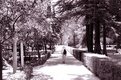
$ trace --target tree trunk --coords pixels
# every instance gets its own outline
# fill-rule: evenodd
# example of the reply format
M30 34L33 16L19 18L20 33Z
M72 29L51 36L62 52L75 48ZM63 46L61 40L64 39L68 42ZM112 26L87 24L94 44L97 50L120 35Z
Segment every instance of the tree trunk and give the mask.
M3 62L2 57L2 44L0 42L0 65L1 63L0 68L0 80L2 80L2 71L3 64L2 60Z
M120 40L121 36L117 36L116 43L117 44L116 51L119 47L120 49Z
M62 46L63 42L63 34L61 32L60 37L60 41L61 39L60 43Z
M104 53L107 57L106 45L106 34L105 23L103 26L103 55Z
M45 55L47 53L47 49L46 44L45 42Z
M21 66L23 69L24 65L24 52L23 41L20 43L21 51L20 50L21 54Z
M90 43L89 47L90 45L89 50L91 52L93 52L93 24L91 22L89 29L89 37L90 37L89 41L90 42L89 45Z
M39 47L37 43L37 48L38 58L40 59Z
M13 73L16 73L17 67L17 36L15 35L13 39Z
M52 43L50 41L50 50L52 50Z
M87 43L86 41L88 52L93 52L93 24L89 22L88 22L91 18L91 16L90 15L86 15L86 22L87 20L86 27L86 39Z
M37 39L37 45L36 43L37 49L38 57L40 60L41 56L39 50L39 46L38 41Z
M44 45L45 55L47 52L47 48L46 43L47 45L46 41L46 37L44 40Z
M85 44L87 44L88 52L93 52L93 25L91 23L90 25L86 25L86 39L87 43Z
M73 36L73 40L74 48L76 47L76 43L75 38L76 37L74 32Z
M101 54L101 50L100 41L100 24L98 19L96 19L95 22L95 53Z

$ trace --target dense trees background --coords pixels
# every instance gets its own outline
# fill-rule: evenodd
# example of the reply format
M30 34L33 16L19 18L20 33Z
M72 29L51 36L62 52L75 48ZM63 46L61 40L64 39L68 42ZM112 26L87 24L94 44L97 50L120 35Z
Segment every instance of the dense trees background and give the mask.
M103 36L103 53L106 54L106 37L109 37L106 32L107 32L106 29L111 28L115 29L111 31L118 33L115 31L118 29L114 28L117 26L115 22L117 21L117 18L113 16L118 16L117 12L115 11L113 11L114 6L113 7L113 2L117 3L115 4L119 4L121 3L114 1L116 0L103 0L105 1L97 0L69 0L71 1L65 0L60 1L62 0L58 1L56 5L54 6L58 8L59 9L55 12L57 12L57 16L67 19L73 18L73 17L78 19L79 17L84 16L85 16L85 19L84 24L86 27L86 38L85 38L87 42L86 42L88 49L89 52L93 52L93 51L97 53L102 53L101 50L100 41L100 37ZM120 11L119 5L115 5L117 9L115 10L118 10L119 13ZM96 45L93 46L93 44L94 44ZM102 33L103 31L103 35ZM94 50L93 49L94 46Z
M23 42L25 47L26 48L30 46L34 45L34 46L38 52L41 48L41 43L45 50L46 49L46 45L50 43L51 48L55 43L57 41L56 39L58 38L56 32L54 32L50 24L47 20L48 11L48 7L50 2L46 1L32 0L12 0L14 1L8 0L0 0L0 5L1 3L0 10L0 44L0 63L2 64L2 49L5 48L1 46L9 40L10 40L12 41L12 45L9 46L12 46L13 44L13 73L15 73L17 68L17 44L18 46L19 42ZM0 73L0 79L2 80L2 65L0 67L1 68ZM40 58L41 56L39 52L38 53L38 57ZM45 39L48 35L49 37L50 38ZM40 48L39 47L40 44ZM48 34L49 32L49 35Z

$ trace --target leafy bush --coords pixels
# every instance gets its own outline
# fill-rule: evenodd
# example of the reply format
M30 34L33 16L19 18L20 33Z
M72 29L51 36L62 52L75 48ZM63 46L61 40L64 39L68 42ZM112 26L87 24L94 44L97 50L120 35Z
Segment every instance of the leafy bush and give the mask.
M30 79L32 75L31 74L33 73L33 69L31 65L25 65L24 70L24 71L26 75L26 80L30 80Z

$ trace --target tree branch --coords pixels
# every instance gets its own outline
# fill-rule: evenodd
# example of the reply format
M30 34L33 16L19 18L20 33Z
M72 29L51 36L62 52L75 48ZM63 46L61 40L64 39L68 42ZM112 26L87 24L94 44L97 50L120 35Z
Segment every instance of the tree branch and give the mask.
M17 21L22 15L22 14L18 16L15 20L13 24L13 31L15 31L15 24Z

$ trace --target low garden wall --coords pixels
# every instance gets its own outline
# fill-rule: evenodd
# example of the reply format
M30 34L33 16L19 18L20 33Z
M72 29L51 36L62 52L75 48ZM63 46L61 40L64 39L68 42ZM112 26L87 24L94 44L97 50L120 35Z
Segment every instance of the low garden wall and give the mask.
M93 53L88 53L81 50L74 49L73 52L74 57L83 62L84 65L92 72L102 80L121 80L121 61L119 61L115 59L113 59L104 55Z

